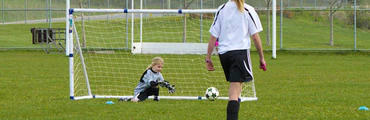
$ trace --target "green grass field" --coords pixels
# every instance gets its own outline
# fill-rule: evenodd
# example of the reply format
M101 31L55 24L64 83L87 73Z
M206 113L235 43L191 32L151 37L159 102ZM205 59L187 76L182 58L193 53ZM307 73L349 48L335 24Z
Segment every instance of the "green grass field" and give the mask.
M255 82L258 100L241 103L239 118L243 119L263 120L278 119L282 120L301 119L360 120L369 119L370 111L358 111L359 106L370 106L369 81L369 52L361 51L318 51L322 49L353 49L353 28L349 25L340 25L340 21L334 25L335 46L329 46L329 24L325 22L313 22L312 18L298 14L292 19L284 19L283 31L284 43L284 49L313 49L317 51L294 51L280 50L277 54L277 59L270 59L271 52L266 50L265 55L268 70L264 72L260 70L254 65L253 70L256 80ZM166 120L223 120L226 116L226 100L209 101L205 100L170 100L162 99L159 103L149 100L140 103L120 102L115 99L104 99L70 100L68 58L63 54L47 54L40 49L40 45L32 45L30 28L47 28L49 24L43 23L33 24L4 25L0 26L0 66L0 95L0 119L75 119L79 120L84 119L89 120L93 119ZM105 36L119 35L113 31L124 33L123 28L109 28L109 26L125 26L122 21L118 22L113 21L107 22L101 26L97 25L97 21L85 24L90 25L90 29L103 30ZM357 48L362 49L370 49L369 30L357 29ZM159 40L163 38L178 37L177 41L182 38L180 33L170 36L166 34L157 33L156 29L146 29L144 36L149 36L153 40ZM199 33L195 27L187 29L189 42L199 41ZM169 31L181 29L181 25L170 18L163 29ZM266 15L260 15L265 30L260 35L263 40L264 49L268 50L272 47L265 44L266 32ZM147 26L158 28L163 26L160 20L152 19L152 21L143 23ZM204 42L208 42L208 26L203 26ZM205 71L196 68L193 74L187 75L195 78ZM258 64L257 53L252 52L252 64ZM53 23L54 28L65 28L65 23ZM166 69L175 70L177 65L166 65ZM104 104L107 100L111 100L116 103L112 105ZM40 50L23 50L17 48L36 48ZM89 37L99 36L103 34L92 33ZM123 43L115 43L115 47L122 47ZM135 61L135 63L145 62L148 60L140 58L141 61ZM134 38L138 38L138 29L136 29ZM223 89L221 94L226 95L227 90ZM197 20L188 21L189 26ZM225 82L222 78L214 82ZM204 20L205 24L210 24L208 20ZM170 76L171 80L179 76ZM169 26L178 28L165 29ZM101 40L106 37L101 37L97 40ZM199 65L189 62L194 66ZM145 66L140 64L135 67ZM148 59L154 56L148 55ZM218 59L215 55L212 59ZM19 14L18 19L23 17ZM193 56L183 56L188 58Z
M60 54L46 54L42 51L13 51L1 51L0 66L1 93L0 104L0 119L136 119L140 119L145 120L149 119L160 120L166 119L170 120L187 119L201 120L210 119L224 119L226 116L225 110L226 110L227 101L223 100L217 100L213 102L204 100L163 100L156 102L150 100L140 103L117 102L116 99L99 99L79 100L75 101L69 99L69 93L68 58ZM278 59L267 59L267 66L268 70L264 72L255 68L254 73L257 79L255 82L259 100L246 102L241 103L241 107L239 115L239 119L254 119L258 120L265 119L350 119L369 119L370 112L356 110L361 106L370 106L368 90L369 83L368 64L369 54L365 52L359 52L355 53L349 52L281 52L278 52ZM105 102L109 100L115 101L115 105L106 105ZM251 60L256 61L256 56ZM258 54L252 53L253 57ZM266 57L271 53L267 52Z

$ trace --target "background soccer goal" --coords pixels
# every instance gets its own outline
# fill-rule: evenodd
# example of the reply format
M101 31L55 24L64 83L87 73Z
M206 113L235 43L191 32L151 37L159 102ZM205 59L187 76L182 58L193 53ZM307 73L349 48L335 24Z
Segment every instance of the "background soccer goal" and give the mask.
M132 97L134 89L143 73L154 57L159 56L163 58L165 62L162 73L165 79L176 86L176 93L170 95L165 88L161 88L160 93L160 99L205 99L205 92L207 88L212 86L218 88L220 92L220 99L228 99L228 91L229 83L225 81L224 75L217 55L212 57L214 62L216 71L210 72L206 70L204 61L209 37L208 29L212 23L215 14L217 10L213 9L207 10L163 10L129 9L70 9L69 19L70 32L69 37L74 47L70 51L70 93L71 99L102 98L111 98ZM241 97L243 101L250 100L257 100L254 84L254 80L244 85ZM114 17L108 20L101 20L97 19L83 20L83 13L88 13L92 16L99 17L109 14Z

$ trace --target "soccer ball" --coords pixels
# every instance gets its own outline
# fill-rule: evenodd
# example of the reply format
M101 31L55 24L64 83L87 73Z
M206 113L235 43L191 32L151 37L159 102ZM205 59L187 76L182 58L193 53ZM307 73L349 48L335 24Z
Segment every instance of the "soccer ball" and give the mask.
M205 95L208 100L213 101L217 99L219 95L219 92L217 88L213 87L208 87L210 88L207 88Z

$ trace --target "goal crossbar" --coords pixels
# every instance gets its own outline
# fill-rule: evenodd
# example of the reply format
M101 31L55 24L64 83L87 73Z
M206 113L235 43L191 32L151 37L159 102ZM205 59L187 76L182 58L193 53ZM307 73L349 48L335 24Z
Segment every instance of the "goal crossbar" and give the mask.
M77 12L88 12L105 13L177 13L181 14L190 13L213 13L217 12L217 9L182 9L81 9L73 8L75 9L70 9L70 13Z

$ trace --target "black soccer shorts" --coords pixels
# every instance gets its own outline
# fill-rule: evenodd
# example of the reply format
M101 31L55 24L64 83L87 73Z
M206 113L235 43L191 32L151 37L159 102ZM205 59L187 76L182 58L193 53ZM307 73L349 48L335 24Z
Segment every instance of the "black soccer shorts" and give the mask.
M224 71L225 76L227 81L232 82L248 82L253 80L252 68L251 65L250 54L249 50L236 50L232 51L229 51L223 54L220 54L219 56L222 67Z

